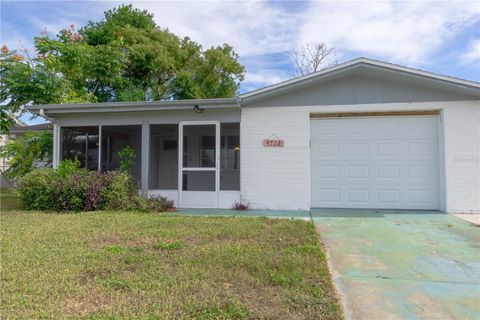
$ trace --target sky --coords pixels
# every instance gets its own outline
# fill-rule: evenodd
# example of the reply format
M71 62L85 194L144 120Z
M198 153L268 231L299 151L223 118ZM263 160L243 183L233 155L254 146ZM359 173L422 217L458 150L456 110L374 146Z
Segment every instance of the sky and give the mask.
M227 43L233 46L246 70L245 80L241 84L241 93L288 79L295 69L290 52L309 43L323 43L336 49L335 61L343 62L359 57L366 57L469 80L480 82L480 1L355 1L316 1L312 2L292 1L126 1L1 1L0 45L6 44L10 48L31 48L35 37L44 29L52 35L72 24L78 27L85 25L89 20L97 21L103 18L104 11L122 4L129 4L152 13L157 24L182 37L188 36L206 48Z

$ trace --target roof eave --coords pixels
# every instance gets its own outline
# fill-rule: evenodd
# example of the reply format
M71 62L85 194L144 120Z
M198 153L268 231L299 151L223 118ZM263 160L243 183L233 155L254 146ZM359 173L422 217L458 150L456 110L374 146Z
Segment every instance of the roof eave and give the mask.
M35 114L41 114L42 112L46 115L68 114L75 113L92 113L115 112L136 112L155 111L188 110L192 109L197 104L200 108L209 109L223 109L240 108L237 98L227 98L225 99L204 99L186 100L166 101L144 102L123 102L101 103L75 104L38 105L33 105L26 107L29 111Z

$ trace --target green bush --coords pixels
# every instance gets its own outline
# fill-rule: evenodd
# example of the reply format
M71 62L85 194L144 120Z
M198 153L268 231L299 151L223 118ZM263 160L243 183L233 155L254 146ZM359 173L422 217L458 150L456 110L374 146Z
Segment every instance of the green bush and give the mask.
M57 169L46 168L42 169L36 169L24 176L19 183L19 190L20 200L23 208L29 210L60 211L91 211L104 209L113 210L140 210L146 212L161 212L173 210L173 202L163 197L148 199L140 197L138 185L133 177L128 172L115 171L105 172L89 171L80 167L80 162L71 160L67 160L60 163Z
M173 211L175 210L174 203L173 201L161 196L157 197L152 197L147 199L143 197L139 196L138 198L137 196L137 202L136 207L140 210L144 212L164 212Z
M27 174L20 180L19 187L19 197L23 208L31 210L52 210L52 204L54 201L54 192L56 187L57 175L56 171L50 168L44 168L40 169L36 169Z
M123 148L119 153L118 151L118 156L120 159L120 171L125 172L131 173L131 169L135 162L136 157L135 150L131 147L127 145L127 146Z
M105 189L101 193L102 198L104 201L104 209L118 210L122 209L127 210L136 208L136 199L138 195L138 185L128 172L111 171L107 173L109 182Z

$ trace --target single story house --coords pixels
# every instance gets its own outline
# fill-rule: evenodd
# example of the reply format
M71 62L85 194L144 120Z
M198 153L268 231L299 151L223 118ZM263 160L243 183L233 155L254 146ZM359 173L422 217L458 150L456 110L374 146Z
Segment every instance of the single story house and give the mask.
M451 213L480 213L480 83L450 77L365 58L359 58L318 72L240 95L236 98L169 101L47 105L30 106L29 111L49 118L54 124L54 166L62 159L77 158L89 169L106 170L118 168L119 162L116 152L128 144L136 150L137 158L133 173L141 182L142 192L146 195L162 195L174 200L179 208L230 208L234 202L249 203L252 208L271 209L308 210L313 207L439 210Z

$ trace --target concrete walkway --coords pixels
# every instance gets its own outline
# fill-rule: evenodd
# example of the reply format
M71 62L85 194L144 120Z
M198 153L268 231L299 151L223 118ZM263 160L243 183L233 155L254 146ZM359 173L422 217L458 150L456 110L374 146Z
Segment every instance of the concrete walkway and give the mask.
M452 214L452 216L469 222L478 226L480 226L480 214Z
M248 210L240 211L242 210L219 209L180 209L174 213L182 215L201 216L228 216L251 217L263 217L276 218L299 219L306 219L310 220L310 211L300 211L278 210Z
M329 255L329 262L336 285L343 297L347 319L480 319L480 228L474 225L445 214L433 212L324 209L311 211L312 219L316 222Z

